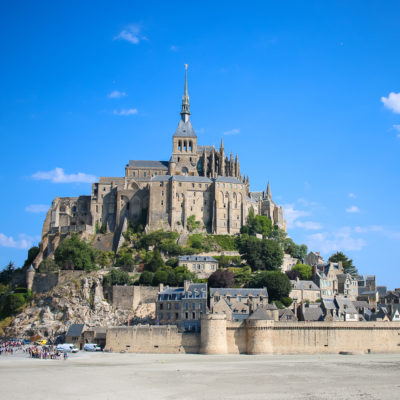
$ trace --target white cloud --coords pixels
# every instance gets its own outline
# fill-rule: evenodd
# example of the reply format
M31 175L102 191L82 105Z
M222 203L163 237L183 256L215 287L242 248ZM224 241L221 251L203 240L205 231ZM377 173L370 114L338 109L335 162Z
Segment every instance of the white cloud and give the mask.
M115 115L124 116L135 115L139 112L138 111L136 108L133 108L129 109L122 109L118 111L119 110L114 110L113 113Z
M377 232L381 232L385 229L381 226L376 225L373 225L364 227L356 226L353 230L357 233L364 233Z
M307 237L307 245L313 249L317 249L323 253L328 253L336 251L350 251L361 250L365 247L366 243L364 239L355 237L354 238L353 233L354 233L350 227L344 227L335 232L323 232L312 234Z
M351 198L356 198L356 195L353 193L351 192L347 195Z
M360 210L356 205L355 207L354 205L350 207L345 210L348 213L359 213L360 211Z
M54 183L92 183L98 180L96 176L80 172L73 174L65 174L64 169L57 167L53 170L44 172L40 171L33 174L32 177L37 180L48 180Z
M296 221L295 224L296 227L305 229L306 230L319 230L323 228L322 224L318 223L319 222L305 221Z
M116 36L112 39L115 40L124 40L129 42L133 44L138 44L142 40L146 40L146 37L141 35L140 32L141 30L138 24L130 24Z
M400 114L400 92L398 93L391 92L388 97L381 97L381 101L383 102L384 106L390 110L395 113Z
M170 49L171 51L176 52L179 50L178 46L172 45L171 44Z
M393 128L398 132L396 136L396 137L400 139L400 126L399 124L395 124L394 126L393 124Z
M311 214L310 212L301 210L295 209L294 204L287 204L282 206L284 211L284 216L286 220L287 224L287 228L292 228L296 226L296 220L303 217L308 216Z
M236 129L228 130L230 131L226 131L222 134L227 135L236 135L240 133L240 129L234 128Z
M36 242L35 238L31 237L28 236L24 234L20 234L18 239L15 239L11 236L7 236L2 233L0 233L0 247L4 247L22 249L29 249L33 244L35 240Z
M297 202L306 207L314 207L318 205L318 203L314 201L309 201L303 198L299 198L298 200L297 198Z
M33 213L45 213L49 210L49 206L48 205L40 204L32 204L34 205L30 205L25 208L25 211Z
M109 99L110 98L120 98L126 96L126 94L127 93L123 92L116 90L115 90L108 94Z

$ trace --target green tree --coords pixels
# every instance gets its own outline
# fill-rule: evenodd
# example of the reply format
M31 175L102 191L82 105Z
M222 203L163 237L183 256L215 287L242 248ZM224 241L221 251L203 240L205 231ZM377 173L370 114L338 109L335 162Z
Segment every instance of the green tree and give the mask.
M40 251L40 248L37 246L32 246L28 251L27 259L25 261L23 265L23 268L29 267L33 262Z
M168 282L168 272L163 270L159 269L154 274L152 281L152 285L155 286L159 285L160 283L167 284Z
M96 259L97 264L103 268L107 268L112 266L114 259L115 255L113 251L98 251Z
M75 269L89 271L94 269L95 265L96 255L96 251L88 244L83 240L81 240L77 234L73 234L71 237L64 239L60 244L56 250L54 254L55 258L55 262L62 268L68 265L72 265Z
M153 255L150 261L145 267L146 270L151 272L155 272L160 269L164 267L165 265L160 253L156 248L153 253Z
M154 275L152 272L148 271L143 271L141 275L140 276L139 280L139 284L146 285L144 286L149 286L151 285L153 281L153 277Z
M187 230L188 228L189 232L192 232L200 226L200 221L196 221L195 217L196 216L192 215L188 217L186 225L187 225Z
M297 271L299 274L301 280L309 280L312 276L312 267L308 265L299 263L292 267L292 271Z
M115 265L122 268L123 270L132 272L135 264L133 259L131 249L121 248L119 252L117 253L116 257L116 261Z
M0 283L6 284L7 285L11 283L12 279L13 276L16 270L14 262L10 261L7 265L0 273Z
M328 261L331 262L337 263L338 262L342 262L343 266L343 269L344 273L348 273L352 275L353 276L357 276L358 272L357 268L353 265L353 260L348 258L343 252L338 251L330 257Z
M208 285L209 287L218 288L225 288L234 287L235 280L235 276L233 272L226 270L219 269L210 275L208 279Z
M48 257L42 261L39 265L38 270L38 272L42 273L46 273L58 271L60 269L59 267L54 260L49 257Z
M252 280L249 282L248 287L257 288L267 287L270 302L271 301L278 300L289 296L291 289L291 284L289 279L286 274L279 271L263 271L254 274Z
M131 284L131 278L128 273L119 269L113 268L104 276L103 281L103 285L106 286L123 285L127 285Z

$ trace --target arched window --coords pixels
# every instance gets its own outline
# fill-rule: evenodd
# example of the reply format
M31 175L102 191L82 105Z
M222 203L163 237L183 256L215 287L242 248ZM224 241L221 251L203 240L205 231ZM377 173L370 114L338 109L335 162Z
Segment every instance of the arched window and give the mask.
M182 142L180 139L178 142L178 149L181 153L182 149Z
M193 146L192 141L189 141L189 148L190 152L192 152Z
M187 152L187 142L185 139L184 144L184 151Z

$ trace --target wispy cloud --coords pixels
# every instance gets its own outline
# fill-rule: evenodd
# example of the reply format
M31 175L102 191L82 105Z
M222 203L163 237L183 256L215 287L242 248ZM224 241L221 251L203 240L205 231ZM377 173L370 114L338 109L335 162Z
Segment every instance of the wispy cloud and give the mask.
M236 129L234 129L227 131L223 132L224 135L238 135L240 133L240 129L234 128Z
M126 96L126 92L122 92L117 90L116 90L112 91L112 92L108 94L108 98L119 98L124 97Z
M124 40L129 42L133 44L139 44L141 40L147 40L147 38L141 34L141 29L139 25L137 24L130 24L117 35L112 39L115 40Z
M399 133L397 133L396 137L400 139L400 124L397 124L393 125L393 128Z
M355 207L354 205L350 207L345 210L348 213L359 213L360 211L360 210L356 205Z
M390 110L395 113L400 114L400 92L398 93L391 92L388 97L381 97L381 101L383 102L384 106Z
M353 193L351 192L347 195L351 198L356 198L356 195Z
M92 183L98 180L96 176L80 172L73 174L66 174L63 168L56 167L56 168L50 171L40 171L33 174L31 178L38 180L48 180L54 183Z
M365 233L376 232L380 232L384 231L384 228L381 226L376 225L373 225L364 227L356 226L353 230L357 233Z
M26 207L25 206L25 211L32 213L45 213L49 210L49 206L48 205L40 204L34 204Z
M135 115L138 114L138 110L135 108L132 108L128 109L114 110L113 113L114 115L125 116Z
M323 225L317 222L309 221L295 221L295 226L299 228L302 228L306 230L319 230L323 228Z
M336 251L350 251L361 250L365 247L366 243L363 238L355 237L353 230L349 227L343 227L336 231L330 232L321 232L309 235L308 236L306 241L310 249L315 249L320 251L325 254Z
M175 45L171 45L170 48L171 51L176 52L179 50L179 47Z
M18 239L14 239L12 236L8 236L2 233L0 233L0 247L14 248L21 249L28 249L32 247L33 243L37 241L37 239L24 234L22 234L18 235Z
M284 211L284 216L286 220L287 224L287 228L292 228L296 226L296 224L295 224L298 219L303 217L308 216L311 214L309 211L299 210L295 208L294 204L287 204L282 206Z

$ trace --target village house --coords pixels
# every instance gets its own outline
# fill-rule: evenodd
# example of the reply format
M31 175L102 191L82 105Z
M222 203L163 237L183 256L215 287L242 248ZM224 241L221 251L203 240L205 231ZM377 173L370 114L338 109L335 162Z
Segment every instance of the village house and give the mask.
M156 304L156 319L158 324L163 325L177 325L181 331L200 331L200 321L201 315L207 311L207 283L195 284L189 281L184 281L184 287L174 288L164 287L161 285Z
M319 287L312 281L299 280L298 278L295 280L291 280L292 289L289 295L296 303L300 303L304 301L314 302L321 297L321 292Z
M218 261L214 258L210 256L185 255L184 255L178 257L178 266L186 266L191 272L195 273L200 279L207 278L214 272L218 269Z
M358 294L358 282L357 278L347 273L348 274L339 274L337 275L338 287L338 294L356 301Z

